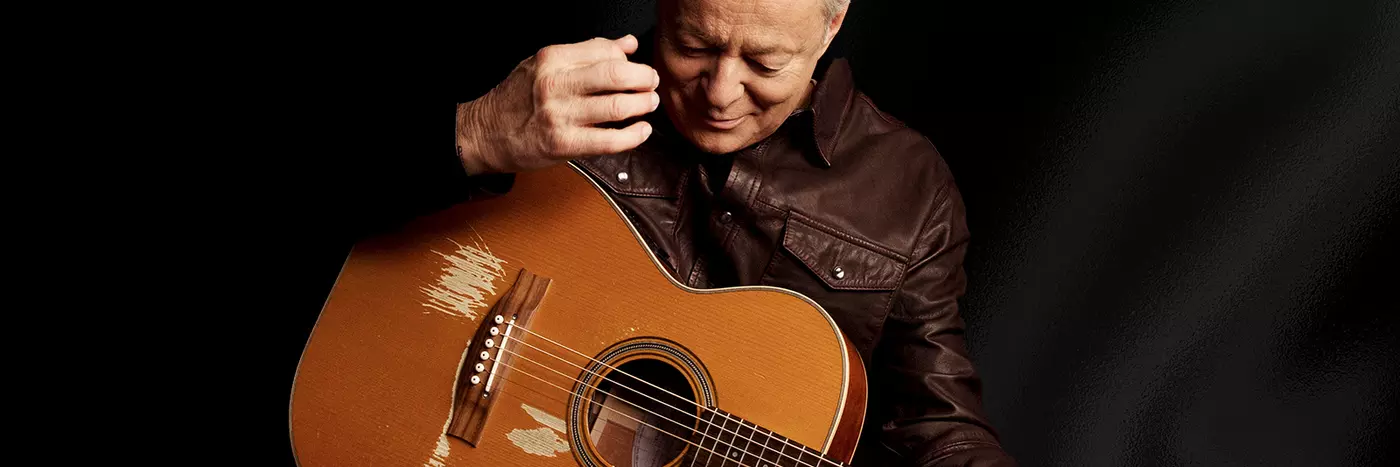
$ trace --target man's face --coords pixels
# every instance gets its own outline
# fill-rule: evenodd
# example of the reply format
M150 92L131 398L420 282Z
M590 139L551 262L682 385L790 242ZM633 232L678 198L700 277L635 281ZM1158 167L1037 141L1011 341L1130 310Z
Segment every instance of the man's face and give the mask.
M726 153L742 149L772 134L808 96L815 65L829 44L826 31L830 23L833 37L843 14L828 22L822 10L821 0L663 0L659 6L660 15L657 39L658 71L661 77L660 93L668 116L677 129L701 150L712 153Z

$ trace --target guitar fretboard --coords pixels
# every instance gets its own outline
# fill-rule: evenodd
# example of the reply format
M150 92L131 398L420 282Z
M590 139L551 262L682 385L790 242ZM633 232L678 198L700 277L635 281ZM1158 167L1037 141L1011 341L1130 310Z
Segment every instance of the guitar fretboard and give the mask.
M679 466L690 467L841 467L845 464L824 457L821 453L719 409L706 409L698 428L690 441L700 447L691 446L689 453L681 461Z

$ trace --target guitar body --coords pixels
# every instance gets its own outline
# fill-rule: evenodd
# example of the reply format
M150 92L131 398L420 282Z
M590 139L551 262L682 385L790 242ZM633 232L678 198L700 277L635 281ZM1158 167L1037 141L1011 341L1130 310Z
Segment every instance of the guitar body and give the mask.
M816 465L850 461L863 422L866 392L864 370L857 353L819 306L797 293L763 286L696 291L673 280L599 186L571 163L519 175L509 195L461 204L413 222L393 234L362 241L352 250L326 302L299 363L289 405L293 452L302 467L339 466Z

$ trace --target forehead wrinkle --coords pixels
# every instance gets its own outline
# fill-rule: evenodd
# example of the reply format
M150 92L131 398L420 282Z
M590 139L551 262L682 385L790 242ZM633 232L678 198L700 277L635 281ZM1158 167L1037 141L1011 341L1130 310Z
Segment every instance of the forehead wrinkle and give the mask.
M678 29L681 33L692 37L712 47L721 48L728 46L723 37L693 26L687 20L682 20L681 25ZM759 56L783 53L792 55L800 50L791 50L787 47L778 43L757 43L749 42L742 47L742 51L747 55Z
M688 19L682 18L678 29L680 33L690 36L708 45L717 47L723 45L724 41L722 37L711 33L692 24Z

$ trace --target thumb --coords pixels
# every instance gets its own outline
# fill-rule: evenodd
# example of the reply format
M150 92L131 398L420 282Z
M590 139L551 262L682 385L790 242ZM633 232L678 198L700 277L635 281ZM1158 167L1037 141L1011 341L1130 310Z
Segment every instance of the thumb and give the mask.
M638 49L638 39L631 34L628 34L616 40L615 43L622 49L625 54L632 54Z

